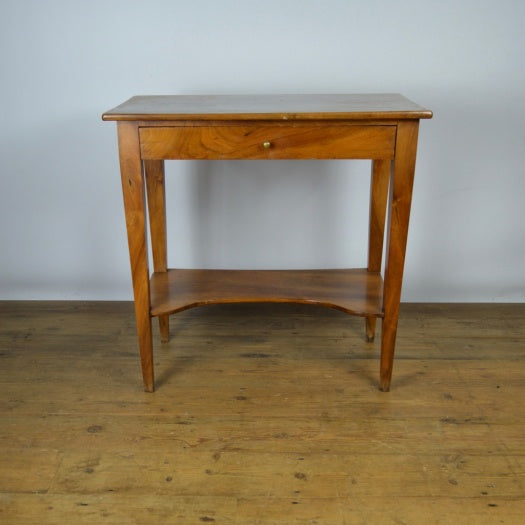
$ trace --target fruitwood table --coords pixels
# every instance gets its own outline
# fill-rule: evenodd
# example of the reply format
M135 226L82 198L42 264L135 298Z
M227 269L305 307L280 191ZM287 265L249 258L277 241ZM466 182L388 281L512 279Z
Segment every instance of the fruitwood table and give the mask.
M169 315L195 306L219 303L269 302L292 302L324 305L366 318L366 337L370 341L374 339L376 317L382 318L380 373L380 390L389 391L391 381L416 155L419 119L433 117L431 112L396 94L367 95L169 96L138 96L103 114L103 120L117 121L120 165L144 389L149 392L154 392L152 317L159 317L161 341L167 341L169 336ZM164 173L164 160L229 159L372 159L369 228L368 267L363 269L281 270L211 270L167 268L166 217ZM148 208L154 272L151 276L148 264L147 208ZM383 280L381 272L386 217L386 258Z

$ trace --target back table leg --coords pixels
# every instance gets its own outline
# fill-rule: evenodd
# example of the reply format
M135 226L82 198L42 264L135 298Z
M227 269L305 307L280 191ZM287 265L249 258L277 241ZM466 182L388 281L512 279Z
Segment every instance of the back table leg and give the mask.
M418 135L419 120L399 122L397 132L396 151L390 186L388 235L383 300L383 306L384 316L382 326L381 358L380 365L380 389L387 392L390 388L400 303L407 237L408 232Z
M369 236L368 261L368 271L376 273L381 271L384 237L384 232L387 200L389 180L391 171L391 160L373 160L372 167L370 201ZM369 342L373 341L375 336L376 317L366 317L366 337Z
M144 180L140 154L138 128L137 124L132 122L118 122L119 153L124 204L126 220L134 296L135 309L144 387L147 392L154 392L153 350L150 310L150 295L146 225Z
M164 160L145 160L144 165L147 189L148 206L154 270L156 272L167 272L167 252L166 219L165 184L164 167ZM162 342L169 342L169 315L161 315L159 318L160 337Z

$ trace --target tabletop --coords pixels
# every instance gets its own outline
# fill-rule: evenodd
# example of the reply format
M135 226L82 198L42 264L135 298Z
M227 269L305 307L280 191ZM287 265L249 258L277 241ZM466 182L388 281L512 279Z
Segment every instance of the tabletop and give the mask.
M219 120L312 120L318 119L341 120L393 120L431 118L433 113L398 94L320 94L308 95L182 95L134 96L122 104L104 113L102 119L108 121Z

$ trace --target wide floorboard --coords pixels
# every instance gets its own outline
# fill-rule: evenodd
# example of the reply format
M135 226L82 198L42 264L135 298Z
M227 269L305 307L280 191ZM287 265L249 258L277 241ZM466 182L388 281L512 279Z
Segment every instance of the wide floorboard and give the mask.
M143 393L132 303L81 302L0 302L0 523L79 524L169 523L260 524L523 524L525 513L525 305L402 304L391 392L378 391L379 342L366 343L363 319L318 306L257 304L207 306L182 312L171 318L171 342L161 345L157 331L155 342L156 393Z

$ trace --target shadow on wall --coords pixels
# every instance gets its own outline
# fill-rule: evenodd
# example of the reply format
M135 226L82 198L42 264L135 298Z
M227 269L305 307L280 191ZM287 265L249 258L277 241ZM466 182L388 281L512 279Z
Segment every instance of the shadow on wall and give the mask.
M187 266L211 268L249 268L262 269L366 266L370 172L370 163L365 161L198 161L173 167L167 162L168 235L170 248L177 246L177 239L185 235L192 242L185 245L187 254L177 253L177 248L169 256L171 266ZM170 224L183 222L187 227L184 232L170 233Z

